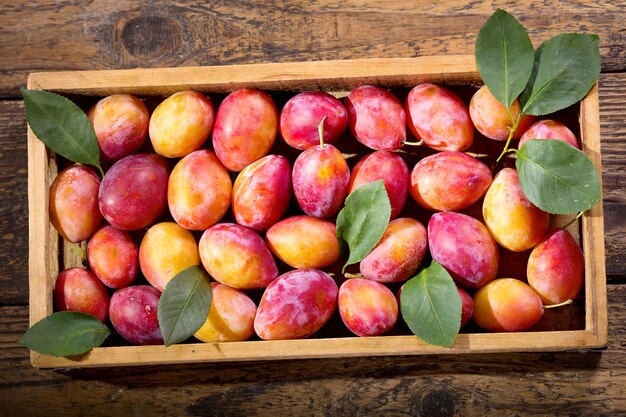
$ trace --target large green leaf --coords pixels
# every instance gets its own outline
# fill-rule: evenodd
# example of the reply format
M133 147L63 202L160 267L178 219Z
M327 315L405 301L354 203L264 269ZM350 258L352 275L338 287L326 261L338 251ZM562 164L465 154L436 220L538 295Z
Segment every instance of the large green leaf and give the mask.
M183 341L192 336L206 321L210 309L212 298L212 290L208 275L200 266L192 266L179 273L169 281L159 300L157 313L159 324L166 346Z
M534 204L541 209L550 213L559 214L567 214L576 213L587 210L600 201L601 195L601 189L599 177L593 163L584 153L565 142L558 140L544 140L537 139L527 141L517 152L516 166L518 171L520 182L525 195Z
M400 300L402 317L414 334L424 341L430 344L445 347L449 347L453 345L460 330L462 302L455 284L449 273L437 262L433 260L430 266L406 282L402 289Z
M109 329L95 317L86 313L64 311L55 313L41 320L31 327L20 339L21 344L36 352L52 356L66 356L82 354L102 344L110 333Z
M583 98L598 79L600 70L599 36L587 34L562 34L554 37L543 43L536 52L534 65L531 77L527 86L520 96L520 103L523 114L542 115L551 113L569 106L579 101Z
M525 87L529 79L533 68L534 52L531 41L525 29L514 17L501 9L497 9L495 13L490 17L482 27L477 36L475 48L476 61L481 77L491 92L507 109L513 102Z
M337 238L347 244L349 249L349 257L344 267L358 262L367 256L380 240L390 220L391 210L390 202L382 179L361 186L348 195L345 201L345 205L338 215L336 231Z
M27 121L30 127L37 137L52 151L72 161L95 166L102 172L99 157L100 152L96 135L86 114L70 100L59 95L45 91L21 89L24 100Z

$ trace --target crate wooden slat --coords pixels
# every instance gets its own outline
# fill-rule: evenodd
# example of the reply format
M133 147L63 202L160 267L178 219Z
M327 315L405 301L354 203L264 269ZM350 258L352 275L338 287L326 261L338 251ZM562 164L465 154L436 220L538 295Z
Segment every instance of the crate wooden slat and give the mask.
M429 345L412 336L353 337L275 341L253 341L209 344L198 343L169 346L100 347L77 357L57 358L31 352L31 363L37 367L87 367L220 361L271 360L283 359L389 355L478 353L490 352L575 350L602 347L607 343L607 316L603 218L602 204L600 203L582 216L581 240L585 257L585 327L581 330L487 334L460 334L452 348L442 348ZM65 94L99 96L125 92L130 94L164 96L183 89L191 89L208 93L225 93L238 88L253 87L275 91L299 91L318 89L330 91L347 90L366 83L389 87L410 87L422 82L478 85L480 81L473 56L438 56L432 57L284 63L208 67L41 73L30 74L28 89L43 89ZM49 185L56 174L56 160L29 129L28 137L30 325L52 313L52 294L54 281L59 269L59 236L49 223L48 210ZM598 96L597 84L580 104L580 136L583 148L601 173Z

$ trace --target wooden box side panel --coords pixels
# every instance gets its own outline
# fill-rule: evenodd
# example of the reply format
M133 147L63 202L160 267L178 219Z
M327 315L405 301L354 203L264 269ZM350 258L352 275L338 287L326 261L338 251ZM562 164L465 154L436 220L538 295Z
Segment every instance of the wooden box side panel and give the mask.
M602 206L598 205L583 217L583 243L585 258L596 262L586 262L585 331L571 331L507 334L461 334L451 349L435 347L424 343L412 336L389 336L374 338L307 339L295 341L251 342L140 347L115 347L97 348L86 354L73 358L57 358L31 353L31 362L37 367L78 367L132 365L156 363L176 363L200 361L226 361L384 355L566 350L596 347L606 344L606 285L605 280ZM66 94L105 95L123 92L141 95L166 95L182 89L192 89L205 92L225 92L244 87L264 88L273 91L319 89L330 91L347 90L367 82L392 87L412 86L425 81L453 84L476 84L480 82L473 56L458 56L292 63L286 64L264 64L212 67L45 73L31 74L28 87L32 89L44 89ZM48 192L51 180L56 174L55 160L29 130L28 137L29 166L30 288L31 325L52 312L52 287L59 268L59 236L49 223L48 210ZM583 148L600 169L600 149L597 86L581 104L580 119Z

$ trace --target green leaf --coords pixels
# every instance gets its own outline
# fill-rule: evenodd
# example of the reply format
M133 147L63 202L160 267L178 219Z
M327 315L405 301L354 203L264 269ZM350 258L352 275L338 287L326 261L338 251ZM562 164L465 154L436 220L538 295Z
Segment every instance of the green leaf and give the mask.
M103 172L99 160L99 148L97 138L92 126L86 114L69 99L53 93L41 90L29 90L22 88L21 91L24 101L27 121L35 135L52 151L72 161L98 167L101 173Z
M587 210L600 201L601 195L601 189L599 177L593 164L586 154L565 142L558 140L546 140L536 139L527 141L517 152L516 166L518 171L520 182L524 193L531 202L544 211L555 214L565 214L576 213Z
M367 256L380 240L390 220L391 210L390 202L382 179L361 186L347 196L345 206L338 214L336 232L337 238L347 244L349 249L349 257L343 268L343 272L347 266L358 262Z
M549 39L540 46L536 52L534 65L531 77L527 86L520 96L520 103L523 114L542 115L551 113L569 106L581 100L598 80L600 69L599 36L587 34L562 34Z
M212 297L212 290L208 275L200 266L191 266L177 274L173 279L169 281L159 300L157 315L159 324L166 346L181 342L189 338L203 325L207 318L210 309Z
M534 59L534 50L530 39L525 29L514 17L501 9L497 9L495 13L486 21L479 32L476 40L475 53L476 61L481 77L494 97L500 101L506 108L510 108L511 104L524 89L531 75Z
M449 273L437 262L433 260L430 266L406 282L402 289L400 300L402 317L414 334L424 341L430 344L445 347L452 347L460 330L462 303L455 284Z
M82 354L102 344L110 333L109 329L95 317L86 313L62 311L46 317L35 324L23 335L19 342L33 351L52 356L66 356Z

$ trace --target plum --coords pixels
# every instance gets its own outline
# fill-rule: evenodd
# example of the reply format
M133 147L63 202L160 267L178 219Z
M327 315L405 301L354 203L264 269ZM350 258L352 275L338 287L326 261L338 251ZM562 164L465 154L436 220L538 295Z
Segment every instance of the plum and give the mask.
M61 171L54 180L50 188L49 201L49 207L50 221L54 227L65 240L75 243L85 240L90 237L102 221L102 215L98 206L98 196L100 185L100 179L91 169L83 165L72 165Z
M200 257L203 265L212 278L221 283L237 289L253 289L266 288L278 275L278 269L276 263L263 239L251 229L237 224L229 223L219 223L204 231L199 243Z
M541 139L560 140L570 144L574 147L580 149L577 139L573 132L563 124L557 121L547 119L538 121L531 126L521 137L519 141L518 148L521 148L526 141L533 139Z
M149 113L143 101L137 97L127 94L114 94L99 100L88 112L88 117L95 131L100 150L100 159L106 162L114 162L139 150L148 135Z
M150 153L140 153L128 156L118 161L108 170L103 179L99 191L98 197L100 210L105 219L113 226L122 230L138 230L151 224L161 215L167 204L167 188L169 173L167 162L162 156Z
M417 270L426 254L428 242L426 228L418 221L411 218L398 218L389 223L381 239L374 249L360 262L360 271L366 278L381 282L401 282L410 278Z
M476 219L464 214L453 212L441 212L431 216L428 226L428 242L432 258L443 266L458 284L467 288L479 288L494 279L498 270L499 258L498 246L483 223Z
M412 171L410 179L410 193L414 200L422 206L430 210L443 211L458 211L468 207L478 201L487 191L492 181L491 171L486 165L477 159L464 153L444 151L424 158L417 163Z
M417 138L424 141L425 145L433 149L441 151L464 151L472 145L474 136L474 131L467 105L456 95L449 90L441 86L429 83L424 83L413 88L409 93L405 102L405 108L407 116L407 123L410 131Z
M544 235L549 225L549 214L536 207L526 198L521 187L517 171L513 168L505 168L497 173L484 198L482 209L483 217L486 225L492 235L500 245L514 252L520 252L530 249L535 246Z
M162 292L170 280L177 274L188 267L200 264L197 244L191 232L172 222L163 222L151 226L143 237L139 250L139 262L141 270L147 281L158 290Z
M474 296L475 306L473 316L474 322L483 329L493 332L518 332L525 331L541 319L543 312L543 306L540 297L526 284L518 279L510 278L499 278L489 283L477 291Z
M378 282L365 279L349 279L344 282L339 289L338 302L338 308L343 322L350 331L360 337L377 336L387 332L393 328L398 318L398 303L393 293L385 286Z
M105 322L108 316L109 302L109 297L106 288L98 278L93 273L82 267L74 267L62 271L57 277L54 289L54 298L57 310L62 311L76 311L92 315L99 319L101 322Z
M282 218L288 208L292 194L291 169L289 162L283 155L268 155L249 165L240 172L234 183L232 193L232 211L237 223L260 232L266 230Z
M513 121L519 117L521 111L517 98L512 104L509 110L493 96L486 85L480 88L473 96L470 102L469 110L472 121L477 130L486 137L494 140L503 141L507 139L513 126ZM535 117L530 115L522 115L515 132L512 138L518 138L535 122Z
M545 304L558 304L576 297L580 291L584 280L584 256L580 248L570 233L566 229L551 228L533 249L527 262L527 277L529 285L535 290Z
M228 170L238 172L253 162L268 154L276 138L278 129L278 113L275 103L269 94L259 90L246 88L237 90L228 95L222 102L218 108L213 135L213 145L216 155Z
M287 101L283 107L280 116L280 133L287 144L299 150L304 150L319 144L318 126L324 119L323 131L324 139L327 144L335 143L347 127L348 119L347 111L339 100L326 92L318 91L308 91L297 94Z
M461 327L465 326L472 318L475 304L473 298L461 287L457 286L458 293L461 299L462 306L461 315Z
M336 236L336 227L334 223L314 217L301 215L290 217L279 221L267 231L266 236L269 249L280 259L291 267L304 269L309 268L321 268L331 265L339 259L340 255L339 241Z
M203 94L193 91L180 91L169 96L157 106L150 119L149 128L149 135L155 152L169 158L175 158L182 157L201 147L210 135L214 120L214 109L210 100Z
M287 272L275 279L266 289L261 299L254 322L254 328L258 336L265 340L279 340L305 338L316 332L329 320L336 308L338 290L335 281L325 272L313 269L301 269Z
M362 185L379 180L383 180L387 194L389 198L391 207L391 219L398 217L402 211L406 202L409 186L409 173L408 168L405 162L398 154L387 151L376 151L365 156L353 167L351 174L349 188L349 194Z
M253 301L244 292L219 283L212 283L212 298L210 310L204 324L194 333L194 337L204 342L222 342L243 341L249 339L254 333L254 320L257 308Z
M131 284L134 280L139 269L138 248L136 243L128 232L121 231L109 225L98 230L90 239L87 246L87 258L90 268L94 273L107 287L116 289L125 287Z
M190 230L204 230L218 222L227 211L230 205L232 183L228 172L211 150L202 149L190 153L180 160L173 169L168 181L168 188L167 193L169 210L176 222L183 227Z
M401 148L406 138L406 116L402 104L397 97L390 92L382 88L370 85L363 85L352 90L345 100L345 107L348 113L348 125L353 135L364 145L375 150L397 150Z
M158 305L161 293L154 287L146 285L138 285L119 289L112 295L109 307L109 316L112 324L115 329L124 339L133 344L138 345L158 345L164 343L161 331L160 330L157 317Z

